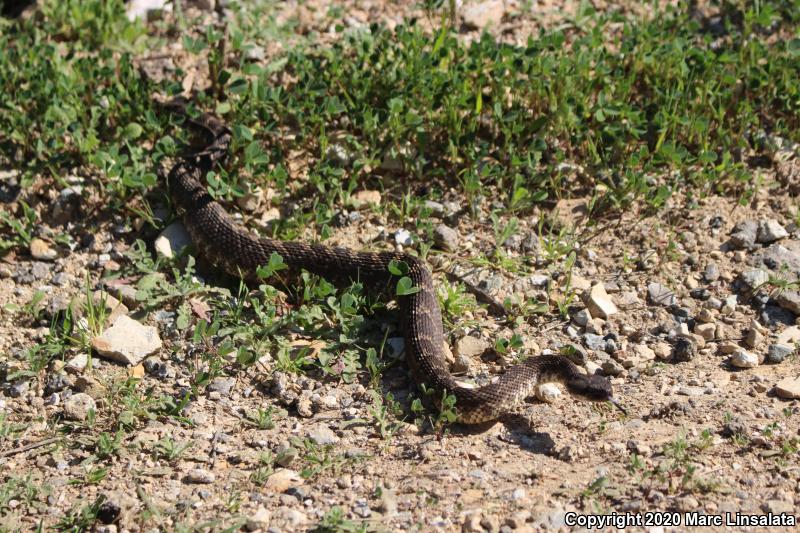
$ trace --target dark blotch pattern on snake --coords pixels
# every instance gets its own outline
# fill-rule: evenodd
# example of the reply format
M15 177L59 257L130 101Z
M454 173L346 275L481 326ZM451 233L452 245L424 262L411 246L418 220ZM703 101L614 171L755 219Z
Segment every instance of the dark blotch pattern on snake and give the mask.
M441 399L444 392L455 396L459 422L471 424L494 420L531 395L537 384L547 381L557 381L565 384L569 392L584 399L597 401L612 400L611 385L607 379L599 376L587 376L565 357L551 355L532 357L510 368L492 383L478 388L466 388L457 384L447 367L443 353L444 339L441 315L431 273L422 260L410 254L394 252L357 252L343 248L275 240L256 236L233 221L221 205L210 196L202 182L203 176L226 157L231 140L231 132L222 122L210 115L203 115L188 122L207 131L212 140L204 149L178 161L169 173L169 191L175 207L183 214L184 223L198 251L214 265L232 275L251 281L255 281L258 267L266 265L273 252L279 254L290 269L296 272L303 270L316 274L339 286L357 279L367 287L383 289L396 283L398 278L390 273L388 267L392 260L403 261L408 267L408 275L419 291L410 295L397 297L405 333L406 358L414 379L418 386L423 384L434 391L434 399Z

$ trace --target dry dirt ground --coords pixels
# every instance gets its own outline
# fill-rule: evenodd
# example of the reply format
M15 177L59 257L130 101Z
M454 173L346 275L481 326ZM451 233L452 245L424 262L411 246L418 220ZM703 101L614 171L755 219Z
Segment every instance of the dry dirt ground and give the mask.
M464 278L483 286L499 300L522 295L565 304L565 318L555 313L515 326L528 351L567 352L587 367L609 375L627 415L604 404L581 403L563 393L550 404L533 399L498 423L476 428L449 426L444 435L414 425L407 397L415 391L403 361L383 373L380 385L396 399L409 419L387 437L380 435L368 382L340 383L311 372L299 375L276 372L272 353L248 369L217 380L181 412L191 425L172 417L156 417L124 438L100 481L75 483L92 475L97 436L76 422L74 433L53 433L53 424L66 418L65 405L76 393L90 396L98 412L120 407L121 385L130 375L140 379L135 390L175 395L189 384L191 355L180 349L187 339L174 328L175 315L129 311L131 317L157 328L164 345L142 365L125 366L92 354L90 366L63 363L5 383L0 401L5 428L14 427L13 447L6 438L0 461L5 479L25 479L43 494L33 506L20 495L2 503L3 528L32 531L40 523L50 526L104 496L95 526L98 531L219 530L229 527L268 531L300 531L328 524L329 530L524 531L565 528L567 514L629 513L654 522L631 530L685 530L686 526L658 528L673 515L646 515L658 511L675 511L683 522L692 513L795 514L800 486L800 409L798 385L784 380L800 376L794 342L800 340L796 317L800 302L790 283L800 271L800 240L796 198L771 170L746 207L733 198L674 196L658 213L632 211L587 228L583 216L586 200L565 200L522 219L518 233L505 248L509 256L544 255L561 241L574 244L578 253L571 274L548 268L522 278L492 265L475 267L468 260L492 245L491 226L479 217L440 215L458 233L458 251L435 253L431 263L453 265ZM86 290L99 288L102 272L125 265L135 233L106 218L90 246L72 250L51 242L37 260L27 253L11 254L0 265L0 347L6 376L24 367L21 353L44 340L49 328L48 310ZM453 331L454 365L480 383L512 363L489 348L512 331L489 312L470 313ZM571 2L509 3L497 34L508 40L518 39L576 9ZM364 248L367 236L397 232L378 210L364 210L358 220L335 231L330 242ZM352 1L344 7L355 21L393 24L414 13L412 6ZM287 5L277 18L297 18L297 33L314 30L327 34L324 1ZM551 216L566 230L559 238L543 238L536 229L539 216ZM21 310L38 291L44 291L42 318L33 321ZM273 427L260 428L245 419L254 409L272 410ZM47 221L59 197L41 190L36 207ZM447 199L457 205L465 202L454 189ZM592 308L590 293L606 313ZM464 39L478 34L464 27ZM298 344L314 341L298 334Z

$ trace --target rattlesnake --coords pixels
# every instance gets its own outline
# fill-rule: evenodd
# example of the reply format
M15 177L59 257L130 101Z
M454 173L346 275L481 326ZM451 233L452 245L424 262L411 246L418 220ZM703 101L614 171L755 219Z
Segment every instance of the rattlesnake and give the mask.
M173 204L183 216L184 223L198 252L218 268L249 281L258 280L257 269L268 264L273 253L279 254L288 268L295 272L303 270L316 274L340 286L357 280L372 289L384 289L397 283L398 277L389 271L390 264L406 268L403 274L414 283L408 294L397 297L405 334L406 359L415 382L433 392L434 401L441 400L444 394L453 395L459 423L471 424L494 420L533 393L536 384L549 381L563 382L570 393L587 400L613 402L610 382L604 377L584 374L567 358L556 355L533 356L510 368L492 383L476 388L460 386L449 372L443 352L444 338L441 313L431 273L419 257L402 252L357 252L345 248L276 240L257 236L236 223L207 191L202 182L203 176L226 157L232 137L228 127L212 115L204 114L187 121L209 133L210 141L202 150L180 159L169 172L168 185ZM173 111L185 112L182 104L169 104Z

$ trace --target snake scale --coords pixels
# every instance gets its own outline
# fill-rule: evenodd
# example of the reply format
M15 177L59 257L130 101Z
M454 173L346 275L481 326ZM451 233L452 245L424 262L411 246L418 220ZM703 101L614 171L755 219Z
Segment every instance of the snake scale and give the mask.
M198 252L219 269L248 281L256 281L258 267L266 265L273 253L279 254L291 272L304 270L318 275L339 286L357 280L367 287L381 289L396 283L398 278L390 273L389 266L393 260L405 263L408 275L418 292L397 297L405 335L406 358L414 380L418 386L424 385L434 392L434 401L445 393L455 396L459 423L472 424L495 420L532 394L537 384L549 381L562 382L574 396L593 401L613 401L610 382L600 375L587 376L565 357L553 355L532 357L510 368L492 383L476 388L460 386L448 370L443 351L444 335L441 314L431 273L420 258L409 254L397 252L357 252L344 248L277 240L256 236L237 223L208 192L202 181L204 175L226 158L232 138L230 129L213 115L204 114L187 121L206 132L211 139L203 149L178 160L168 174L169 192L174 205L183 215L183 221ZM185 108L173 106L173 110L185 115Z

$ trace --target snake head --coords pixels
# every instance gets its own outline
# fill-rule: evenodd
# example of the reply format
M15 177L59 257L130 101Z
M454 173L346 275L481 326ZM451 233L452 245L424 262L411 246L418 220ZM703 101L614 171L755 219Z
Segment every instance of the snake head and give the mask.
M608 378L597 375L590 375L578 374L566 381L566 387L571 394L579 397L585 400L594 402L609 401L625 413L625 409L619 404L613 396L612 387Z

